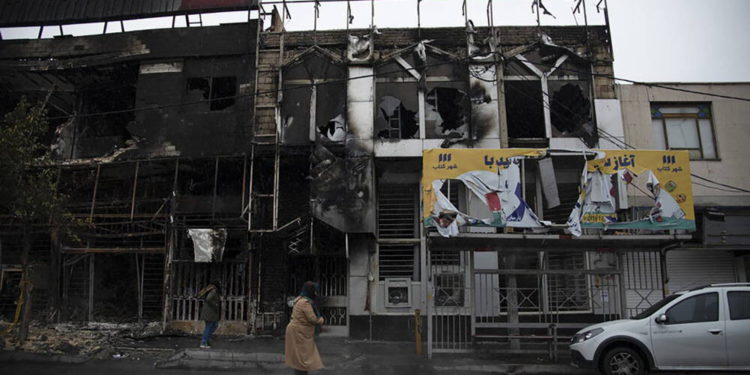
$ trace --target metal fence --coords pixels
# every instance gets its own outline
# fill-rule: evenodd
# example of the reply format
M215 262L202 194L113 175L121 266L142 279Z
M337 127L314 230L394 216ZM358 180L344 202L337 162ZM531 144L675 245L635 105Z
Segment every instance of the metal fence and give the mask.
M473 350L483 344L500 344L515 350L525 351L524 346L538 349L548 344L551 356L554 343L562 343L579 329L594 323L627 317L648 307L661 298L661 276L658 255L650 252L617 252L567 250L559 251L492 252L478 255L472 251L429 252L430 292L428 311L428 354L444 352L461 352Z

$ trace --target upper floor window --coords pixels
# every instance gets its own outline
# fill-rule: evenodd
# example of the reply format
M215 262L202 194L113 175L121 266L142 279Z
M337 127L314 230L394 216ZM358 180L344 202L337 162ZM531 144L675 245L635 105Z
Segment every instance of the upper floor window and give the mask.
M652 130L656 148L683 150L689 151L691 160L712 159L718 159L712 125L710 103L681 104L658 103L651 103Z
M189 96L188 100L192 100L196 99L208 101L208 107L210 111L217 111L225 109L235 104L236 88L236 77L230 76L228 77L200 77L188 78L187 83L187 92Z

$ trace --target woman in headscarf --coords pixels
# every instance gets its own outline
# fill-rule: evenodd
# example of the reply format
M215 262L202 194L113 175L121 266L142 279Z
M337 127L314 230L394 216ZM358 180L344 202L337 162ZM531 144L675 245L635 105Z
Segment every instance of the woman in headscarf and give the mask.
M211 348L209 340L213 333L218 328L218 324L221 318L221 307L220 305L221 285L219 280L213 280L197 294L199 299L204 299L204 301L200 316L200 319L205 321L204 331L201 339L200 348Z
M294 300L290 323L286 326L285 347L285 364L293 369L296 375L303 375L310 371L318 370L324 367L314 340L315 327L324 324L324 318L320 317L314 306L314 300L316 296L317 289L317 285L311 281L306 281L303 286L300 295Z

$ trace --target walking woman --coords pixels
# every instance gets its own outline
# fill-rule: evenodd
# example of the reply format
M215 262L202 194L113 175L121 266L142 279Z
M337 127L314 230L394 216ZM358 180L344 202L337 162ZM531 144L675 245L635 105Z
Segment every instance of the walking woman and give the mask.
M314 300L317 290L317 285L311 281L304 282L300 295L294 300L293 309L290 322L286 328L285 345L285 358L286 365L294 369L295 375L303 375L310 371L318 370L324 367L314 340L314 335L316 326L324 324L324 318L320 317L314 305Z

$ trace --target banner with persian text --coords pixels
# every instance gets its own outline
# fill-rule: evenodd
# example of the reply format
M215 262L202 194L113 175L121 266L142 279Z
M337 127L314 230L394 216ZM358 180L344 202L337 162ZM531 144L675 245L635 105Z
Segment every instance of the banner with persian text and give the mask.
M424 151L422 180L423 198L422 220L425 226L434 227L445 237L458 235L460 226L480 226L525 228L543 232L554 226L578 236L584 228L668 230L695 230L695 225L688 153L684 151L612 150L563 151L562 154L579 155L586 158L585 168L581 170L580 193L566 223L553 223L539 219L524 199L523 160L537 160L550 157L548 149L432 149ZM615 185L631 186L632 193L639 191L653 202L651 209L636 217L627 217L617 206ZM451 185L445 183L453 179L484 204L487 210L475 210L475 216L459 210L458 201L449 199Z

